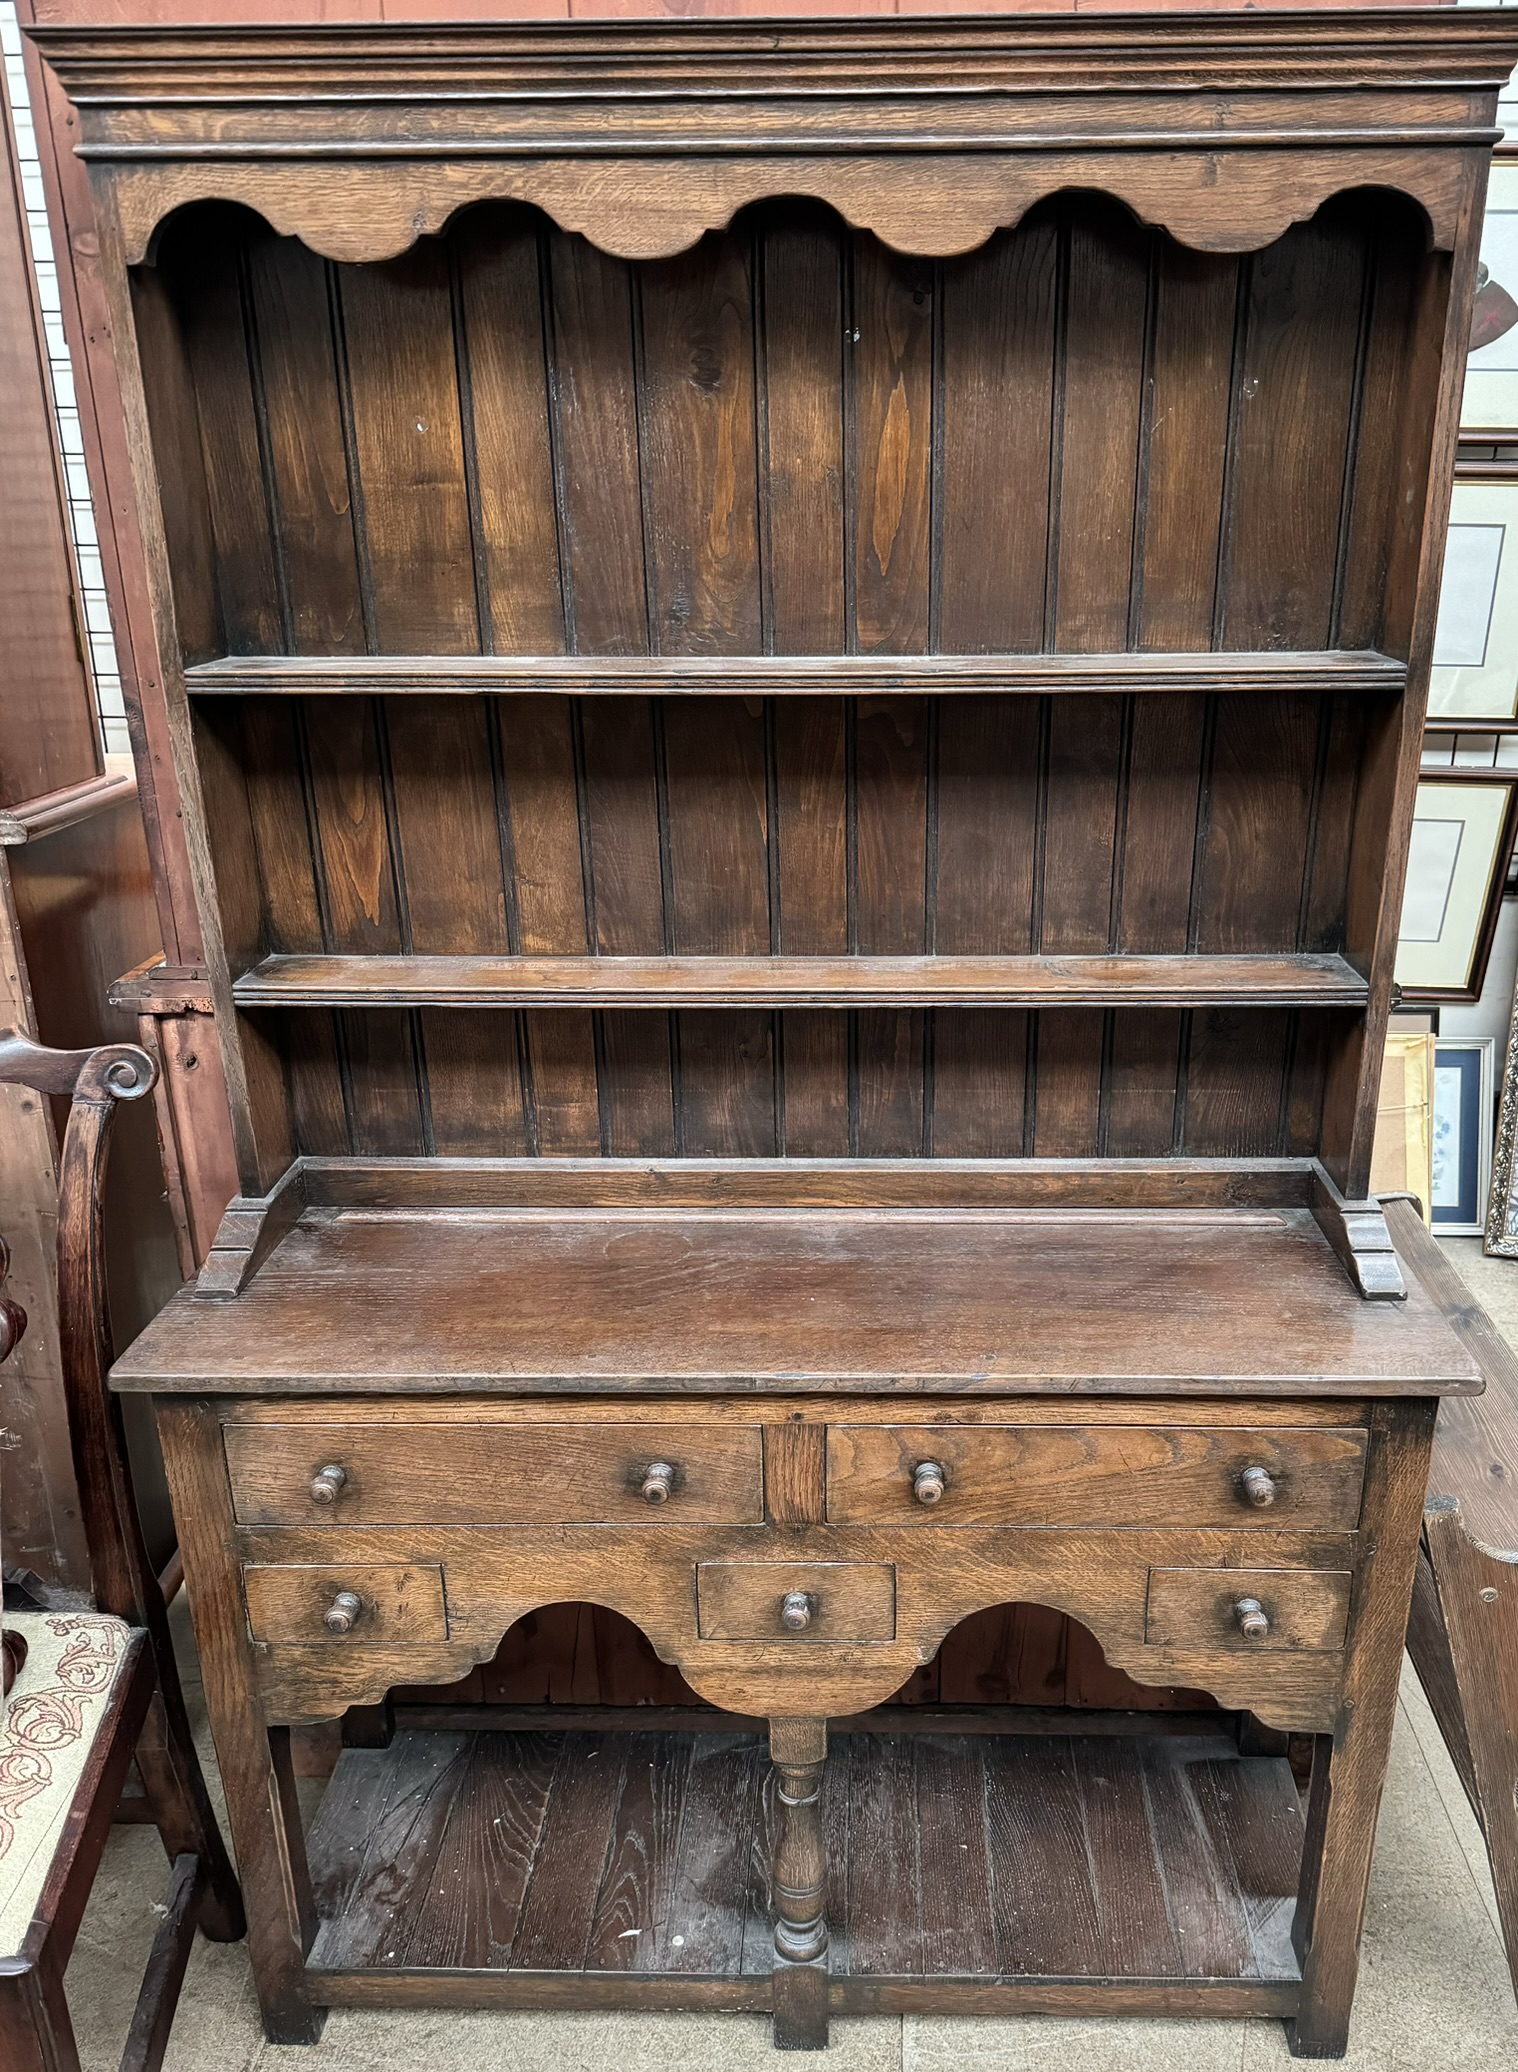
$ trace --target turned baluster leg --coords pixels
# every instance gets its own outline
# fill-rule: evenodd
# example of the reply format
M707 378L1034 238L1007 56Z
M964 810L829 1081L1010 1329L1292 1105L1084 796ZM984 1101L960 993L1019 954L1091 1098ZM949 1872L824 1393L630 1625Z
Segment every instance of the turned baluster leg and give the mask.
M776 1919L774 1939L778 1962L773 1978L774 2042L781 2049L824 2049L828 2038L827 1928L823 1908L825 1865L821 1813L821 1795L827 1740L825 1719L771 1719L769 1732L776 1798L776 1831L771 1880Z

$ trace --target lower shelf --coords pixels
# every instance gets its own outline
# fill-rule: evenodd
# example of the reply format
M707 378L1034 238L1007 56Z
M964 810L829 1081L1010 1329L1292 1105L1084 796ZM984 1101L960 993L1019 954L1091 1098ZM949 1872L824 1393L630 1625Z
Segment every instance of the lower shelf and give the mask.
M837 2011L943 2006L1044 2010L1111 1999L1111 2012L1291 2013L1299 1977L1289 1935L1304 1831L1301 1801L1284 1759L1242 1756L1223 1737L850 1734L834 1739L824 1789L832 2007ZM329 2004L409 2003L768 2007L773 1956L768 1883L772 1786L763 1739L734 1733L555 1733L404 1731L384 1750L345 1750L310 1829L309 1849L320 1923L310 1959L314 1997Z

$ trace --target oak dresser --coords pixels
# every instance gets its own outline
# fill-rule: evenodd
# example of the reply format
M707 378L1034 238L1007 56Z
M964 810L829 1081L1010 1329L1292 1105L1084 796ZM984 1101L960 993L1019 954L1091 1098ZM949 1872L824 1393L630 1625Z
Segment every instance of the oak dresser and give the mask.
M243 1183L206 1266L117 1364L116 1385L156 1399L269 2036L308 2042L334 2004L768 2009L781 2045L820 2046L831 2013L920 2009L1278 2015L1300 2056L1343 2053L1437 1401L1479 1375L1366 1193L1495 98L1518 44L1500 12L1391 12L40 31L90 165L160 635L158 683L178 764ZM680 1706L474 1712L454 1692L548 1606L619 1613L679 1682ZM1134 1702L1101 1710L911 1702L954 1629L1012 1605L1079 1632ZM289 1729L344 1716L347 1744L308 1832L296 1808Z

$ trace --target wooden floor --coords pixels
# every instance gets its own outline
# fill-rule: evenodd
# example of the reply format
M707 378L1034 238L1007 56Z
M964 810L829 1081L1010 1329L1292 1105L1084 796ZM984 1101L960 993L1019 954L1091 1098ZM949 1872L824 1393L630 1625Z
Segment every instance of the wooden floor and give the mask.
M1114 1977L1127 1980L1296 1981L1289 1931L1303 1829L1302 1806L1285 1760L1240 1756L1223 1738L846 1734L833 1741L825 1785L833 1981ZM473 1972L573 1974L586 1985L676 1980L764 1984L773 1965L768 1895L769 1765L760 1738L727 1734L408 1732L384 1750L345 1750L310 1830L310 1852L322 1923L309 1961L317 1971L371 1977L427 1967Z

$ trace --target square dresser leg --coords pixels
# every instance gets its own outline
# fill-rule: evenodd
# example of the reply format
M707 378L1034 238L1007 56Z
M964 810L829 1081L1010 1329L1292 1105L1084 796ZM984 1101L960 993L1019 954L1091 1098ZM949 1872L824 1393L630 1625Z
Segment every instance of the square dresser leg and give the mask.
M1298 2015L1286 2024L1288 2044L1296 2057L1330 2059L1345 2055L1374 1841L1396 1710L1436 1405L1417 1400L1376 1406L1362 1513L1362 1534L1339 1714L1334 1734L1317 1736L1293 1937L1302 1967L1302 1998Z
M304 1961L317 1925L286 1727L267 1725L250 1655L219 1424L210 1404L192 1401L159 1403L158 1419L167 1475L185 1558L186 1587L201 1659L205 1692L245 1905L250 1956L266 2039L279 2044L316 2043L325 2024L325 2010L311 2003Z
M828 2039L828 1932L823 1910L825 1863L820 1799L828 1740L825 1719L780 1719L770 1721L770 1741L777 1805L777 1823L771 1880L776 1918L774 1936L778 1964L772 1978L774 2039L777 2049L825 2050Z

